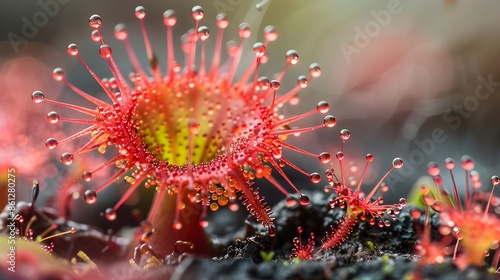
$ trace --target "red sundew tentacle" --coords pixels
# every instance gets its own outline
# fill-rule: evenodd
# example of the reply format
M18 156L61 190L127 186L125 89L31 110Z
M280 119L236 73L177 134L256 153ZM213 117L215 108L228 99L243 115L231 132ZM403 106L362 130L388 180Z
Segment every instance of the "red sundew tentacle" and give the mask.
M109 104L99 99L89 95L90 94L86 93L75 86L64 78L62 78L63 83L65 84L76 93L98 106L104 107L105 108L109 108L110 106Z
M220 60L222 48L222 44L224 29L228 27L229 22L227 18L227 15L223 13L219 13L216 18L217 20L218 31L217 34L215 47L212 60L212 64L210 72L210 79L214 80L218 77L217 76L218 69L220 65Z
M280 160L291 167L304 175L309 177L310 174L305 171L299 167L288 160L284 158L280 159Z
M298 85L283 95L278 98L277 103L279 104L283 104L288 101L296 95L303 87L302 87L299 85Z
M74 55L86 69L89 73L96 81L100 86L106 93L114 103L118 103L118 101L114 93L110 91L110 90L104 83L101 78L98 77L95 73L87 64L81 57L78 53Z
M119 103L123 104L127 104L127 103L132 97L131 91L121 72L116 64L116 63L111 53L111 49L109 46L105 45L101 45L100 51L102 56L105 58L108 63L110 69L112 74L115 78L117 81L117 85L122 97L122 102Z
M104 45L105 43L104 39L99 29L96 29L98 35L100 39L100 43Z
M117 211L119 207L123 204L142 183L145 176L141 176L137 178L135 178L135 182L132 186L128 187L127 191L122 195L120 199L115 205L113 208L113 210Z
M247 69L244 74L240 77L239 81L234 84L238 87L242 87L246 84L248 80L252 75L253 72L255 77L258 73L258 69L261 63L261 60L263 56L265 56L267 47L266 43L255 43L253 49L254 47L254 52L256 56L255 60L253 60L251 64ZM255 81L254 84L252 85L255 85Z
M113 158L107 162L101 165L97 168L90 172L85 172L83 173L87 173L91 175L103 169L112 165L112 164L116 164L116 163L120 158L120 156L118 156Z
M500 183L500 179L497 175L491 177L492 189L490 192L490 193L486 208L485 208L483 216L483 219L487 219L487 218L489 211L490 206L494 195L494 190L496 186Z
M58 141L58 144L61 144L75 139L88 134L92 133L92 130L96 127L94 126L90 126L92 127L85 128L85 129L78 132L62 140Z
M315 114L319 112L317 111L319 110L315 109L310 111L299 115L273 123L273 128L281 127L287 125L291 123L305 118ZM278 103L279 105L279 102Z
M165 188L160 186L156 192L152 207L150 209L147 220L148 222L152 223L155 216L161 204L162 199L165 194Z
M167 51L167 73L170 78L169 84L173 83L174 73L174 66L175 62L174 55L174 49L173 38L172 27L176 24L177 20L176 16L175 15L175 11L174 11L170 9L164 12L163 15L164 20L163 21L166 28Z
M346 240L348 236L353 230L357 222L357 218L356 216L349 218L348 216L344 216L337 224L337 226L335 229L332 225L332 232L327 233L326 237L322 239L322 244L320 248L316 254L318 254L323 251L331 249L339 245Z
M206 74L206 65L205 42L206 41L202 40L201 45L201 53L199 71L199 76L201 79L205 78Z
M289 64L288 62L283 69L278 75L276 78L277 81L280 82L281 82L282 79L287 71L291 66L290 62Z
M160 70L159 66L158 61L152 49L148 34L144 24L144 19L146 15L146 12L144 8L145 7L139 6L135 8L135 14L136 16L139 20L141 31L143 35L143 39L145 44L147 55L150 62L151 68L154 78L156 82L160 83L162 79L161 80Z
M289 192L277 181L271 175L265 174L264 177L267 180L274 186L279 190L286 196L289 196Z
M236 48L236 53L233 59L230 69L226 78L227 83L231 83L233 79L236 72L237 66L239 65L241 58L243 49L243 45L246 38L248 38L251 34L250 28L249 27L247 23L244 23L240 24L239 29L240 40L237 47Z
M187 54L188 55L187 64L187 72L188 72L190 76L191 74L194 70L194 65L196 54L196 45L198 38L197 34L196 33L198 30L199 25L199 21L204 17L204 12L201 6L194 6L192 9L192 16L194 20L195 18L195 26L193 30L194 30L192 36L189 36L189 50Z
M322 125L317 125L315 126L297 129L286 130L282 131L274 131L273 130L272 135L280 136L281 135L289 135L299 133L308 132L316 130L325 126L324 124L320 124Z
M340 173L342 188L346 188L347 187L346 185L344 173L344 169L343 162L344 156L343 152L337 152L336 157L339 163ZM342 149L340 150L343 150L343 146ZM343 141L342 143L344 143Z
M142 81L146 84L148 84L148 81L147 76L143 68L139 62L135 52L130 43L128 39L128 31L126 30L126 26L123 24L119 24L115 26L115 37L122 42L126 51L130 61L134 69L134 71L140 75Z
M87 124L97 124L100 122L96 120L83 119L67 118L60 118L59 121L64 122L74 123Z
M282 146L299 153L302 154L315 158L318 158L318 155L307 151L292 145L287 143L283 141L279 141L279 142Z
M288 92L278 98L277 102L278 104L282 104L288 101L294 97L301 89L306 88L309 83L311 82L312 78L317 77L319 76L321 71L319 65L313 63L311 67L310 65L310 70L311 74L306 78L305 76L299 76L297 83L297 86L296 86Z
M98 193L103 190L107 187L114 182L124 174L128 171L126 169L122 169L110 178L104 183L98 187L95 191L95 193Z
M357 186L354 192L358 196L361 190L361 186L365 175L367 170L368 164L369 166L370 161L367 160L364 167L361 175Z
M454 176L452 171L450 168L450 174L452 181L453 191L455 203L458 210L463 211L462 206L463 208L461 201L458 191Z
M79 106L62 102L57 101L48 99L44 99L45 102L47 102L76 111L89 115L96 117L96 118L102 116L95 110L94 110Z
M390 174L395 168L396 167L393 167L388 171L386 173L379 181L371 191L364 199L365 202L371 201L370 200L373 196L382 183Z
M297 187L295 185L284 172L280 166L273 160L270 161L271 164L277 171L289 184L296 192L296 193L301 194Z
M254 74L254 76L258 74L257 71L258 68L261 63L261 61L260 57L256 57L256 59L252 61L251 65L247 69L246 71L242 76L239 81L234 84L238 87L242 87L245 86L249 78ZM255 83L256 82L252 83L255 84Z
M93 138L95 139L92 139L85 144L79 149L74 153L74 155L81 154L98 148L102 145L105 145L106 141L107 140L102 140L97 138Z

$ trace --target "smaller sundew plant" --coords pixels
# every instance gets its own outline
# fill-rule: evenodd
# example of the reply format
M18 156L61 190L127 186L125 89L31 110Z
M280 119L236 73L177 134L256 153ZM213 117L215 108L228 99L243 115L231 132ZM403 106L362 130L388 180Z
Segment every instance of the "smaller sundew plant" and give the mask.
M92 29L91 38L100 44L99 54L108 63L112 78L99 78L81 57L76 44L70 44L67 50L69 55L77 58L106 94L110 101L102 100L78 88L69 81L60 67L53 71L54 78L94 105L89 108L49 99L40 91L34 91L31 97L35 103L47 102L82 113L91 118L63 118L56 112L47 113L48 123L76 123L87 127L61 141L50 137L46 142L47 148L52 149L77 138L90 136L90 140L76 151L61 154L61 162L70 166L74 159L94 149L104 154L109 146L117 147L117 155L107 162L82 175L84 181L91 182L95 173L114 165L118 169L110 178L98 187L85 192L85 200L89 205L97 202L97 194L120 178L131 186L114 207L106 209L105 216L110 221L116 219L116 211L140 185L155 188L156 196L148 217L151 223L165 195L177 195L173 228L182 229L179 213L185 206L182 197L187 191L190 201L203 203L201 226L209 225L205 219L208 208L214 211L238 197L257 221L269 228L270 235L274 234L272 213L257 189L252 186L256 178L265 178L288 197L288 192L271 173L276 171L300 195L299 203L306 206L310 199L301 193L281 168L287 165L318 182L317 173L309 174L283 156L286 149L317 158L324 163L331 159L328 153L314 154L285 142L287 136L335 126L337 120L328 114L320 125L291 129L290 124L317 113L326 114L329 110L329 104L322 101L311 111L288 118L279 115L279 108L291 100L297 100L297 95L312 79L320 76L321 70L317 63L310 64L308 76L300 75L296 86L284 94L278 94L280 83L288 69L299 62L298 52L291 50L286 53L286 64L274 81L258 75L259 66L268 61L266 47L279 36L272 25L265 28L265 41L253 44L255 59L242 76L236 80L235 75L242 55L244 42L252 34L247 23L239 24L239 41L230 45L228 62L221 63L223 33L230 21L223 12L216 17L218 31L210 67L208 63L204 44L210 36L209 28L199 25L205 14L201 6L195 6L191 13L196 25L182 37L182 49L185 55L184 68L175 60L173 30L178 18L173 10L166 10L163 16L167 39L167 67L163 73L152 47L144 25L146 10L141 5L134 10L141 27L150 68L142 68L129 42L127 28L122 24L116 25L114 36L124 44L134 70L128 81L117 66L111 47L107 44L101 31L102 19L97 14L90 17L89 24ZM200 58L196 49L201 45Z
M428 186L422 185L420 189L420 192L422 196L422 201L425 206L425 211L423 225L422 227L416 227L418 238L417 244L415 246L415 253L420 256L420 259L418 265L422 266L430 264L441 264L449 254L450 237L447 236L436 242L431 237L431 226L430 217L431 209L435 204L435 200ZM420 209L412 209L411 216L415 219L421 218L422 214Z
M314 233L311 232L307 241L304 245L302 239L303 228L301 227L297 227L298 236L293 239L293 243L294 247L291 254L290 258L292 261L296 259L303 261L312 259L314 256L315 237Z
M428 164L428 172L433 178L437 190L435 200L433 204L433 209L439 212L439 217L442 224L440 227L440 233L444 235L452 234L457 239L453 258L457 266L463 269L471 265L482 266L486 255L490 249L497 245L500 240L500 220L497 214L490 211L491 205L498 205L498 199L494 196L493 192L495 188L500 182L500 177L492 175L491 180L492 189L488 195L480 190L481 184L478 173L473 170L474 166L474 161L468 156L463 156L461 160L461 165L465 172L465 201L461 200L453 172L455 165L454 159L448 158L445 161L445 166L449 171L452 182L453 192L453 196L451 196L444 186L443 179L440 174L440 169L437 163L433 162Z
M345 175L343 162L345 158L343 150L345 142L351 137L350 131L343 128L340 132L340 137L342 141L342 148L336 155L340 169L340 179L337 177L333 168L327 169L325 173L330 185L324 189L328 191L333 190L337 196L329 201L331 208L338 207L346 210L345 216L338 222L336 227L332 227L332 231L323 238L321 246L317 253L334 248L342 243L346 240L356 224L360 221L368 220L370 225L378 225L379 227L390 226L391 222L387 218L395 219L395 217L406 204L405 198L401 198L398 204L383 204L383 194L388 190L388 186L384 184L384 181L393 170L403 167L403 160L400 158L395 158L392 163L392 167L378 182L367 195L360 189L369 164L374 161L374 157L371 153L366 155L366 162L360 178L358 182L348 180ZM380 188L380 194L376 199L374 196Z

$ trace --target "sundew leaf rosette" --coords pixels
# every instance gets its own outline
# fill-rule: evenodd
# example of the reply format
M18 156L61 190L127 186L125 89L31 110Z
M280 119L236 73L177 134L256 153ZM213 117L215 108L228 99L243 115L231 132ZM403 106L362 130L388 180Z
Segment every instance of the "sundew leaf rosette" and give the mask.
M288 118L280 115L278 108L292 100L297 100L297 94L314 78L320 76L321 70L317 63L310 64L308 76L298 76L297 85L284 94L279 93L280 83L288 68L299 62L298 53L293 50L287 51L285 68L272 80L258 75L259 66L269 60L266 50L269 43L276 40L278 35L274 27L265 27L265 41L253 44L255 59L241 77L234 77L242 56L244 41L252 34L247 23L239 24L239 40L228 48L228 61L221 63L223 33L229 22L227 16L222 13L216 16L217 30L214 53L205 54L205 43L210 36L208 28L199 24L206 14L199 5L191 10L196 25L181 38L182 51L186 54L183 67L174 58L173 28L177 21L174 10L165 10L163 21L166 27L167 45L167 69L161 69L144 26L146 10L140 5L134 12L141 26L147 56L150 62L149 69L142 68L129 42L126 26L118 23L114 36L122 41L135 71L127 79L117 65L110 46L106 42L101 32L102 20L98 15L91 16L89 22L92 31L91 38L100 44L99 54L108 63L112 77L99 78L80 56L78 46L72 43L68 47L68 54L77 58L108 96L109 100L102 100L72 84L59 67L54 70L53 77L93 104L90 108L49 99L40 91L33 92L32 99L35 103L47 102L77 111L88 118L64 118L56 112L49 112L46 119L52 124L68 122L87 127L64 139L47 139L46 145L50 150L81 137L90 137L89 141L77 150L61 155L62 164L68 165L86 152L96 149L103 154L108 146L116 146L116 156L104 164L83 173L83 180L90 182L93 174L105 168L116 168L114 175L96 188L85 192L85 200L90 204L97 202L97 194L120 178L131 186L114 207L106 209L105 216L108 220L116 220L116 211L140 185L155 188L156 194L148 219L150 223L161 205L162 198L167 195L177 195L173 228L182 229L179 213L185 206L181 194L187 193L190 201L203 203L200 226L209 224L205 219L207 208L215 211L238 197L256 220L268 228L270 235L274 234L272 213L256 187L252 186L256 178L264 178L289 197L288 187L282 186L275 177L277 172L299 196L299 204L308 205L309 198L303 195L283 171L283 167L287 165L309 177L314 182L319 182L318 173L308 173L284 157L283 150L287 149L328 162L331 156L326 153L316 154L306 151L286 142L286 136L335 126L337 120L328 114L322 123L311 127L291 128L292 123L317 113L326 114L329 110L329 104L322 101L311 111ZM208 56L212 62L208 66Z

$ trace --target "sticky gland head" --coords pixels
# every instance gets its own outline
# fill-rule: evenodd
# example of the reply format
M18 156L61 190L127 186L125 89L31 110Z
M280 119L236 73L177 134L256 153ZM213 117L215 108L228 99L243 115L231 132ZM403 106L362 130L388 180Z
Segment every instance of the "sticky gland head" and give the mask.
M78 46L74 44L69 45L67 51L69 55L77 58L106 93L110 101L102 100L78 88L68 81L62 69L57 67L53 73L54 79L63 83L79 95L93 104L91 108L50 100L40 91L33 92L32 99L35 103L47 102L82 113L90 118L65 118L52 111L46 118L52 124L68 122L88 125L84 129L62 140L48 139L45 145L51 150L65 143L90 134L90 141L76 151L62 154L61 161L68 166L83 153L95 149L104 155L109 145L117 148L117 155L104 164L84 173L82 177L87 182L92 181L93 174L105 168L116 166L117 172L98 187L84 193L85 201L90 204L96 203L98 193L120 178L130 185L129 189L114 207L106 209L104 216L110 221L116 219L116 211L140 184L154 188L158 193L149 215L150 222L160 206L161 197L166 194L180 196L187 191L191 200L202 203L204 207L202 218L206 215L206 208L215 211L237 197L236 192L240 192L248 211L272 231L272 220L269 216L271 212L257 191L250 186L250 182L257 178L265 178L288 196L288 191L277 182L271 173L273 168L283 177L296 192L300 193L281 168L288 165L307 176L314 182L320 181L317 175L305 172L283 156L282 149L286 148L305 155L314 157L325 163L331 159L329 153L313 154L287 143L287 136L315 130L324 127L335 127L336 119L328 114L321 124L311 127L289 129L291 123L315 114L326 114L330 107L325 101L319 102L314 110L288 118L279 115L278 110L282 105L298 98L297 93L308 85L311 80L321 75L321 69L318 64L311 64L308 76L300 76L295 87L285 94L278 94L282 79L289 67L299 62L299 54L293 50L286 53L286 66L276 79L271 81L265 77L258 77L258 67L267 60L266 46L278 37L274 26L265 27L265 41L254 45L255 60L239 79L235 79L244 43L233 47L228 51L231 58L227 68L221 68L222 35L229 22L225 13L216 16L218 32L211 66L207 65L204 43L211 37L208 28L198 25L205 15L200 5L193 8L191 15L195 22L195 28L183 37L182 48L186 57L185 68L175 61L172 29L178 21L174 11L168 9L163 15L163 22L167 30L167 56L165 76L161 74L160 64L152 48L144 23L147 13L144 7L140 6L134 11L142 30L150 69L144 69L140 64L128 40L129 35L125 25L120 24L115 27L115 37L123 42L135 72L126 80L116 63L111 46L105 44L101 29L104 20L96 14L89 19L89 26L93 29L91 39L100 43L99 54L108 64L113 76L108 79L98 77L80 56ZM240 24L238 33L242 42L252 34L248 24ZM183 207L182 200L178 198L173 228L182 229L178 213ZM299 201L301 205L307 205L310 198L301 194ZM196 51L201 42L201 52Z

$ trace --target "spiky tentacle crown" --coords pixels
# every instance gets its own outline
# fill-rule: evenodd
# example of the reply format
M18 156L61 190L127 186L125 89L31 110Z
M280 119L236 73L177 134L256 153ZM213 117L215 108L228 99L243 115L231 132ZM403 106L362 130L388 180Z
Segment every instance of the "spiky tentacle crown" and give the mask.
M99 78L80 56L78 47L74 44L68 45L68 54L77 58L101 87L111 101L107 102L81 90L68 81L62 69L57 67L53 73L54 79L62 82L94 105L89 108L48 99L41 91L35 91L31 97L35 103L48 102L89 115L88 119L63 118L56 112L51 112L46 116L49 123L69 122L87 125L84 129L62 140L48 139L45 145L50 149L80 137L90 135L91 139L77 151L62 154L61 161L66 165L70 165L74 158L88 151L96 149L103 154L108 146L115 146L118 152L109 162L83 174L84 181L91 181L94 173L104 168L114 165L119 169L112 177L97 188L85 191L85 199L89 205L96 202L98 193L121 177L132 186L113 208L107 208L105 215L108 220L116 219L116 210L141 183L156 189L156 198L149 215L149 220L155 215L163 195L181 194L187 190L192 201L203 202L205 216L207 207L214 211L237 197L236 192L241 192L241 197L248 210L258 221L272 230L273 219L270 210L257 190L252 187L254 178L265 178L288 196L286 189L279 184L271 174L272 167L289 183L296 192L301 193L281 169L285 164L312 178L314 182L318 181L318 173L309 174L285 158L282 151L284 147L327 163L330 157L327 153L313 154L285 142L287 136L315 130L322 127L332 127L337 123L332 115L326 116L321 124L311 127L291 129L290 124L313 114L329 112L329 104L320 101L314 110L286 119L277 112L284 103L298 99L297 93L308 85L312 78L320 76L321 70L318 64L311 64L308 76L299 76L297 85L284 95L277 95L281 80L289 67L299 62L297 51L291 50L286 53L286 64L275 80L257 76L259 66L268 60L266 49L268 43L277 39L277 33L273 26L265 27L265 41L253 44L255 59L239 80L234 78L241 58L244 40L252 34L247 23L242 23L239 27L240 40L229 48L229 60L221 66L222 33L229 23L226 14L217 15L217 38L210 69L206 64L205 43L210 34L208 28L199 24L205 13L199 5L191 9L196 27L183 36L182 49L185 54L185 69L175 61L172 29L178 20L173 10L167 10L163 15L167 33L167 70L163 75L144 26L145 10L141 5L135 11L135 16L139 19L151 68L147 71L141 67L127 38L128 33L123 23L115 27L115 37L123 42L134 69L128 82L117 65L110 46L106 44L101 33L102 20L97 14L90 17L89 23L93 30L91 38L100 44L99 53L109 65L112 77L108 79ZM183 208L182 195L178 195L174 228L180 229L179 211ZM201 41L199 66L195 67L197 48ZM300 194L299 202L305 206L309 201L307 196Z

